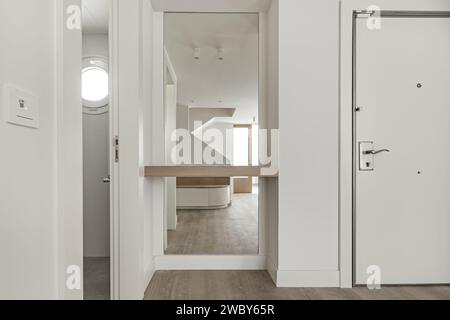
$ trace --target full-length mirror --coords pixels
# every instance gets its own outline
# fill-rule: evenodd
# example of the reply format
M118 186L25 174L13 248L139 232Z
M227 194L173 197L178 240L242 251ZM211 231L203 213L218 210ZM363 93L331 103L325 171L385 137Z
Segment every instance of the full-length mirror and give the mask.
M166 13L164 21L164 56L166 164L202 165L219 165L242 166L258 165L259 99L259 14L207 13ZM167 178L165 182L165 210L164 215L165 253L169 255L257 255L259 251L259 240L258 179L250 177L192 177L188 178Z

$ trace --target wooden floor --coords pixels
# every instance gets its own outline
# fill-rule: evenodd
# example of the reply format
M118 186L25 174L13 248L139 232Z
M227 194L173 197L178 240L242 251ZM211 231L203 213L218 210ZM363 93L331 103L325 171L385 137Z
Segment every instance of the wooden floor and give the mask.
M370 291L366 288L340 289L336 288L330 289L276 288L267 272L263 271L161 271L156 273L147 290L145 296L145 300L325 300L445 300L450 300L450 286L408 287L385 287L380 290Z
M178 210L178 223L176 231L169 231L168 236L168 247L165 253L171 255L175 254L182 255L200 255L204 254L217 255L255 255L259 253L258 240L259 233L258 222L258 194L234 194L232 204L229 208L217 210Z

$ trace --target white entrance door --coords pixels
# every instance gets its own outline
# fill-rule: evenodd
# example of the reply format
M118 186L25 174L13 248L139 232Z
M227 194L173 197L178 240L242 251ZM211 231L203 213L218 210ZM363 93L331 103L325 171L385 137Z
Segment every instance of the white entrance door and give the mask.
M366 284L369 266L380 267L382 284L439 284L450 283L450 17L433 18L413 17L383 17L380 31L367 28L367 19L361 18L356 19L356 78L355 82L356 104L360 109L355 114L355 276L356 284Z

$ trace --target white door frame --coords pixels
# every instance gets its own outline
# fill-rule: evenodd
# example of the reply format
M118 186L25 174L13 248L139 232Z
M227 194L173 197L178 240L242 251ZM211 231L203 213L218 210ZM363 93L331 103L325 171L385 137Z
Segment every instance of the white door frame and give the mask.
M55 97L57 118L56 119L56 128L57 136L55 140L57 151L56 157L57 169L56 215L57 231L55 238L57 242L57 262L58 298L70 300L83 299L83 287L70 291L66 284L68 272L72 273L75 267L79 268L81 277L83 268L83 170L82 119L81 86L81 66L82 58L81 51L82 41L81 29L75 28L67 29L67 20L75 11L67 9L81 9L81 0L55 1L56 27L55 41L56 93Z
M111 108L113 115L113 131L119 138L120 145L118 149L119 165L115 164L113 180L114 200L112 240L113 248L112 252L113 270L113 299L142 299L146 288L147 273L144 238L145 231L144 227L145 199L144 155L143 126L142 118L145 110L144 94L148 89L143 87L145 77L143 71L143 36L144 32L143 23L144 4L149 4L148 0L111 0L112 4L110 45L111 50L112 104Z
M155 264L155 270L267 270L267 212L265 199L266 195L266 186L265 179L260 179L259 204L259 253L254 255L164 255L164 199L164 178L153 178L153 192L152 197L154 221L154 242ZM152 127L153 132L152 141L153 155L152 162L156 164L165 162L164 155L164 144L165 138L160 132L164 133L163 123L164 89L164 16L165 12L156 10L154 22L154 79L154 95ZM249 14L257 14L259 21L259 105L260 127L263 128L267 127L267 120L265 116L267 107L266 85L267 81L266 70L266 37L267 33L266 20L267 14L263 11L247 11L201 10L173 9L167 13L175 12Z
M341 5L341 55L340 59L341 71L341 77L340 124L340 239L340 258L341 288L351 288L354 284L353 276L354 271L353 264L353 241L354 227L353 223L354 205L354 195L353 191L354 181L354 171L353 164L355 160L354 155L353 123L354 109L354 94L353 85L354 80L353 59L354 35L353 23L355 11L373 10L374 1L370 0L342 0ZM426 1L416 0L400 0L396 1L386 0L377 0L377 6L383 11L398 11L423 12L428 11L441 12L450 11L450 2L445 0L430 0Z
M116 74L117 66L117 37L118 19L117 15L118 11L116 1L110 1L109 16L109 77L110 81L109 118L109 135L110 139L109 143L110 176L111 180L110 187L110 284L111 300L118 300L120 297L120 272L119 268L120 264L119 239L119 184L119 164L116 160L116 143L121 141L116 141L115 137L119 137L118 100L118 93L116 89L118 85L118 75Z

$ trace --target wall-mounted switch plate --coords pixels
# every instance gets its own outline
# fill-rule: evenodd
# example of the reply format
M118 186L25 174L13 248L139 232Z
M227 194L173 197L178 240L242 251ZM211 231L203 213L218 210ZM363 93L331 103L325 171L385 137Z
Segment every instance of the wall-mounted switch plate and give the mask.
M21 126L33 128L39 128L39 98L31 93L11 85L4 85L3 88L4 109L5 121L9 123Z

